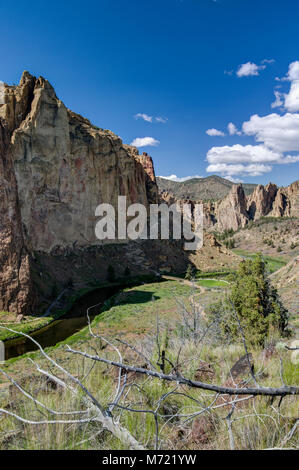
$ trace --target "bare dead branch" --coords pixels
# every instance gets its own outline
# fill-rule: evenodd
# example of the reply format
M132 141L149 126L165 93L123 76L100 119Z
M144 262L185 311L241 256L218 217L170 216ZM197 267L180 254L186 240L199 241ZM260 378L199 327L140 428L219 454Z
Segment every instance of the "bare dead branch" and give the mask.
M98 356L93 356L85 352L75 350L67 346L67 351L71 353L80 355L95 361L105 363L125 370L129 372L134 372L158 378L162 380L173 382L187 386L191 388L197 388L216 392L220 394L235 395L271 396L276 396L299 395L299 387L290 386L286 386L278 388L267 387L251 388L233 388L209 384L203 382L195 381L186 378L180 375L180 376L169 375L146 369L127 365Z

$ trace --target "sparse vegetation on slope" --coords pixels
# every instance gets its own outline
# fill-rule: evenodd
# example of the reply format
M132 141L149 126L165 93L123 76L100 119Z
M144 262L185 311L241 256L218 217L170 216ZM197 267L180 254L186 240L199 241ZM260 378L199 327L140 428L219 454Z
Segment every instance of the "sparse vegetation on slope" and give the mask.
M92 323L92 331L110 340L109 344L90 336L87 328L78 333L64 343L48 350L48 354L82 381L104 408L108 408L115 399L119 381L118 370L106 364L97 363L92 367L92 361L65 352L65 345L69 344L71 348L94 355L95 351L109 360L119 360L115 347L120 351L125 363L146 367L147 357L159 372L163 370L167 374L175 373L172 367L179 367L179 371L189 379L233 388L255 386L250 370L240 359L244 354L242 340L237 339L230 345L217 335L206 314L212 302L223 299L222 291L204 292L191 288L182 281L159 282L126 289L106 302L101 312ZM293 431L299 411L298 397L285 397L279 408L271 405L267 397L256 397L253 402L249 396L239 397L217 396L213 393L170 382L165 382L136 373L127 373L125 392L119 404L124 408L115 407L112 412L115 420L142 445L150 449L157 447L157 424L159 448L164 449L248 449L262 449L284 446L292 448L298 446L298 434ZM0 448L8 449L125 449L124 444L111 433L102 429L96 422L89 421L84 424L52 424L36 425L20 423L9 415L0 421ZM80 396L76 398L67 390L46 382L25 357L30 357L46 370L49 364L36 352L16 361L8 361L4 368L5 372L22 382L23 387L30 392L49 409L55 409L61 412L84 411ZM261 387L281 387L281 369L279 357L283 360L283 379L287 385L299 386L298 365L292 362L290 351L276 347L274 337L268 339L266 347L250 346L251 362L254 366L256 379ZM29 420L41 420L39 405L24 399L22 393L3 383L0 389L2 407ZM236 399L229 433L227 418L234 398ZM43 419L59 419L43 408ZM130 349L125 343L131 343L136 350ZM131 409L144 410L135 414ZM121 374L121 384L126 375ZM142 351L143 357L135 352Z
M180 199L189 198L194 200L215 201L222 199L228 194L234 184L230 181L215 175L204 178L196 178L182 182L177 182L158 177L157 180L158 187L160 191L162 190L171 192L176 198ZM243 184L243 187L246 194L251 194L256 186L255 184Z

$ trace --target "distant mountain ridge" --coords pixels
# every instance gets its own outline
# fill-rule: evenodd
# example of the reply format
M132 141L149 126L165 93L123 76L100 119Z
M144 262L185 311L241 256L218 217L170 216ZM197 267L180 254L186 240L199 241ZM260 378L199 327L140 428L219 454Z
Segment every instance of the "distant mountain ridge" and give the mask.
M217 201L222 199L228 195L231 189L236 184L232 182L216 175L214 175L204 178L195 178L182 182L178 182L159 177L156 178L157 184L160 191L167 191L172 193L176 198L181 199L189 198L193 200L212 201ZM242 184L245 194L249 195L253 192L257 185L258 184L248 184Z

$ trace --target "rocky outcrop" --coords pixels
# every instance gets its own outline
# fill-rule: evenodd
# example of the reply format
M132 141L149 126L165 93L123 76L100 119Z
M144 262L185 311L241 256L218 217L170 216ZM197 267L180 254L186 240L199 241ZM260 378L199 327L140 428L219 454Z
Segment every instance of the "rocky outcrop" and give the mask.
M274 200L272 204L272 209L269 215L273 217L287 217L291 215L290 199L289 198L284 189L285 188L279 188L277 192Z
M290 208L289 211L291 216L295 217L299 217L299 180L291 184L287 189L286 194L289 201Z
M274 184L270 183L266 186L260 185L257 186L254 191L247 199L247 209L250 220L256 220L263 216L267 215L272 211L274 202L278 191L278 187Z
M219 231L230 230L228 229L236 230L241 227L245 227L247 225L249 218L247 208L246 197L242 185L236 185L232 187L230 192L218 206L216 210L217 228Z
M31 250L50 251L56 247L65 247L75 243L83 247L96 242L95 231L95 209L100 203L107 202L117 207L117 196L127 195L127 205L138 202L147 205L155 200L157 193L152 161L148 155L139 155L137 149L124 145L119 137L111 132L93 126L89 121L67 109L57 97L50 83L42 77L36 79L25 71L18 87L6 87L6 104L0 107L0 113L7 123L12 133L12 149L20 203L22 221L26 232L26 238Z
M172 204L176 202L192 204L202 203L204 212L204 228L208 230L216 230L220 232L231 229L236 230L246 226L249 221L254 221L266 216L275 217L299 217L299 180L289 186L284 188L271 183L265 186L261 185L257 185L252 193L246 196L244 189L242 185L234 185L226 197L221 201L212 201L192 200L189 198L176 198L172 191L160 190L160 199L168 204Z
M35 285L42 279L46 279L45 267L37 259L48 260L53 279L44 280L44 284L50 284L59 278L54 261L55 252L61 257L70 256L76 246L77 252L100 244L95 235L95 209L101 203L110 203L117 209L118 195L127 196L127 205L140 202L147 207L150 203L157 202L158 193L152 159L148 154L139 155L138 149L123 144L120 138L112 132L94 126L88 120L66 108L47 79L34 77L25 71L18 86L4 85L4 104L0 104L0 117L6 125L5 129L1 125L1 148L0 171L1 182L0 247L1 270L0 289L0 309L23 314L31 310L34 299L30 274L34 273ZM76 267L69 270L83 271L82 263L78 263L78 254L71 257L76 259ZM105 254L102 259L105 265L101 272L106 272L108 259L105 263ZM93 269L94 277L98 274Z
M127 146L125 147L131 149L135 149L133 154L135 159L143 168L146 175L146 187L147 199L149 203L157 203L158 199L158 187L157 187L153 161L149 154L144 152L140 156L137 149Z
M0 311L8 311L25 314L32 309L35 301L31 279L30 266L30 258L25 246L18 196L17 185L13 164L10 142L10 136L9 129L0 121Z

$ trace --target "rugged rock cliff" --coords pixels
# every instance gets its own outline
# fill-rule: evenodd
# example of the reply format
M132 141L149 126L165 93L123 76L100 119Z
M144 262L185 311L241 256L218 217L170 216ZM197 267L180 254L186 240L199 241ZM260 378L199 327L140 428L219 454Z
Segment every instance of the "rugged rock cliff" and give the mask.
M0 117L5 125L0 127L0 176L1 180L0 249L0 310L25 313L31 309L34 301L31 279L37 284L47 277L47 287L56 282L60 285L69 278L71 271L81 282L80 273L85 270L82 262L78 263L78 258L82 257L88 266L92 265L94 253L90 256L82 256L82 250L101 245L95 235L95 209L100 203L107 202L117 207L117 196L127 195L127 205L138 202L146 205L157 201L157 189L152 159L148 154L139 155L138 149L123 144L120 138L108 130L99 129L84 118L71 111L58 99L52 86L43 77L35 78L25 71L18 86L5 86L5 103L0 106ZM102 254L99 263L100 271L92 267L93 275L105 278L108 263L114 256ZM70 269L66 268L66 252L70 257Z
M234 186L230 192L223 201L216 205L213 213L215 217L214 219L218 230L222 231L226 229L231 229L235 230L246 225L251 220L257 220L262 217L268 216L275 217L298 217L299 213L299 181L285 188L280 188L270 182L267 186L258 185L253 192L253 193L246 197L241 185Z
M298 180L285 189L285 194L289 202L290 207L289 211L291 216L295 217L299 217L299 180Z
M242 185L234 185L223 200L214 202L196 201L189 198L181 199L176 199L173 193L164 190L160 191L160 198L168 204L178 201L188 203L192 205L196 203L202 203L204 210L204 228L222 232L225 230L235 230L245 227L249 221L253 221L265 216L278 217L299 217L299 181L298 181L285 188L280 188L271 182L267 186L257 185L252 193L246 196L244 189Z
M263 216L267 215L272 211L274 202L278 191L278 187L274 184L270 183L266 186L258 185L255 189L253 193L247 198L247 206L248 214L251 220L255 220Z
M35 299L31 278L29 259L29 255L26 249L23 234L23 229L20 214L17 186L14 170L10 142L10 134L8 128L0 121L0 311L11 311L24 314L29 311L33 307Z
M26 236L32 250L50 251L55 247L67 246L76 243L82 246L95 242L95 209L101 202L108 202L117 207L117 195L126 195L128 204L138 202L146 205L155 199L155 178L150 157L146 155L139 156L137 149L123 145L121 139L111 132L96 128L87 120L67 109L57 97L50 83L41 77L37 79L24 71L19 87L6 87L6 104L0 107L0 113L7 123L12 133L12 150L20 203L22 221L25 227Z
M229 229L237 230L239 227L243 227L247 224L248 220L248 215L246 205L246 197L243 189L241 185L236 185L232 187L230 192L218 206L216 210L217 226L218 230L221 231Z

